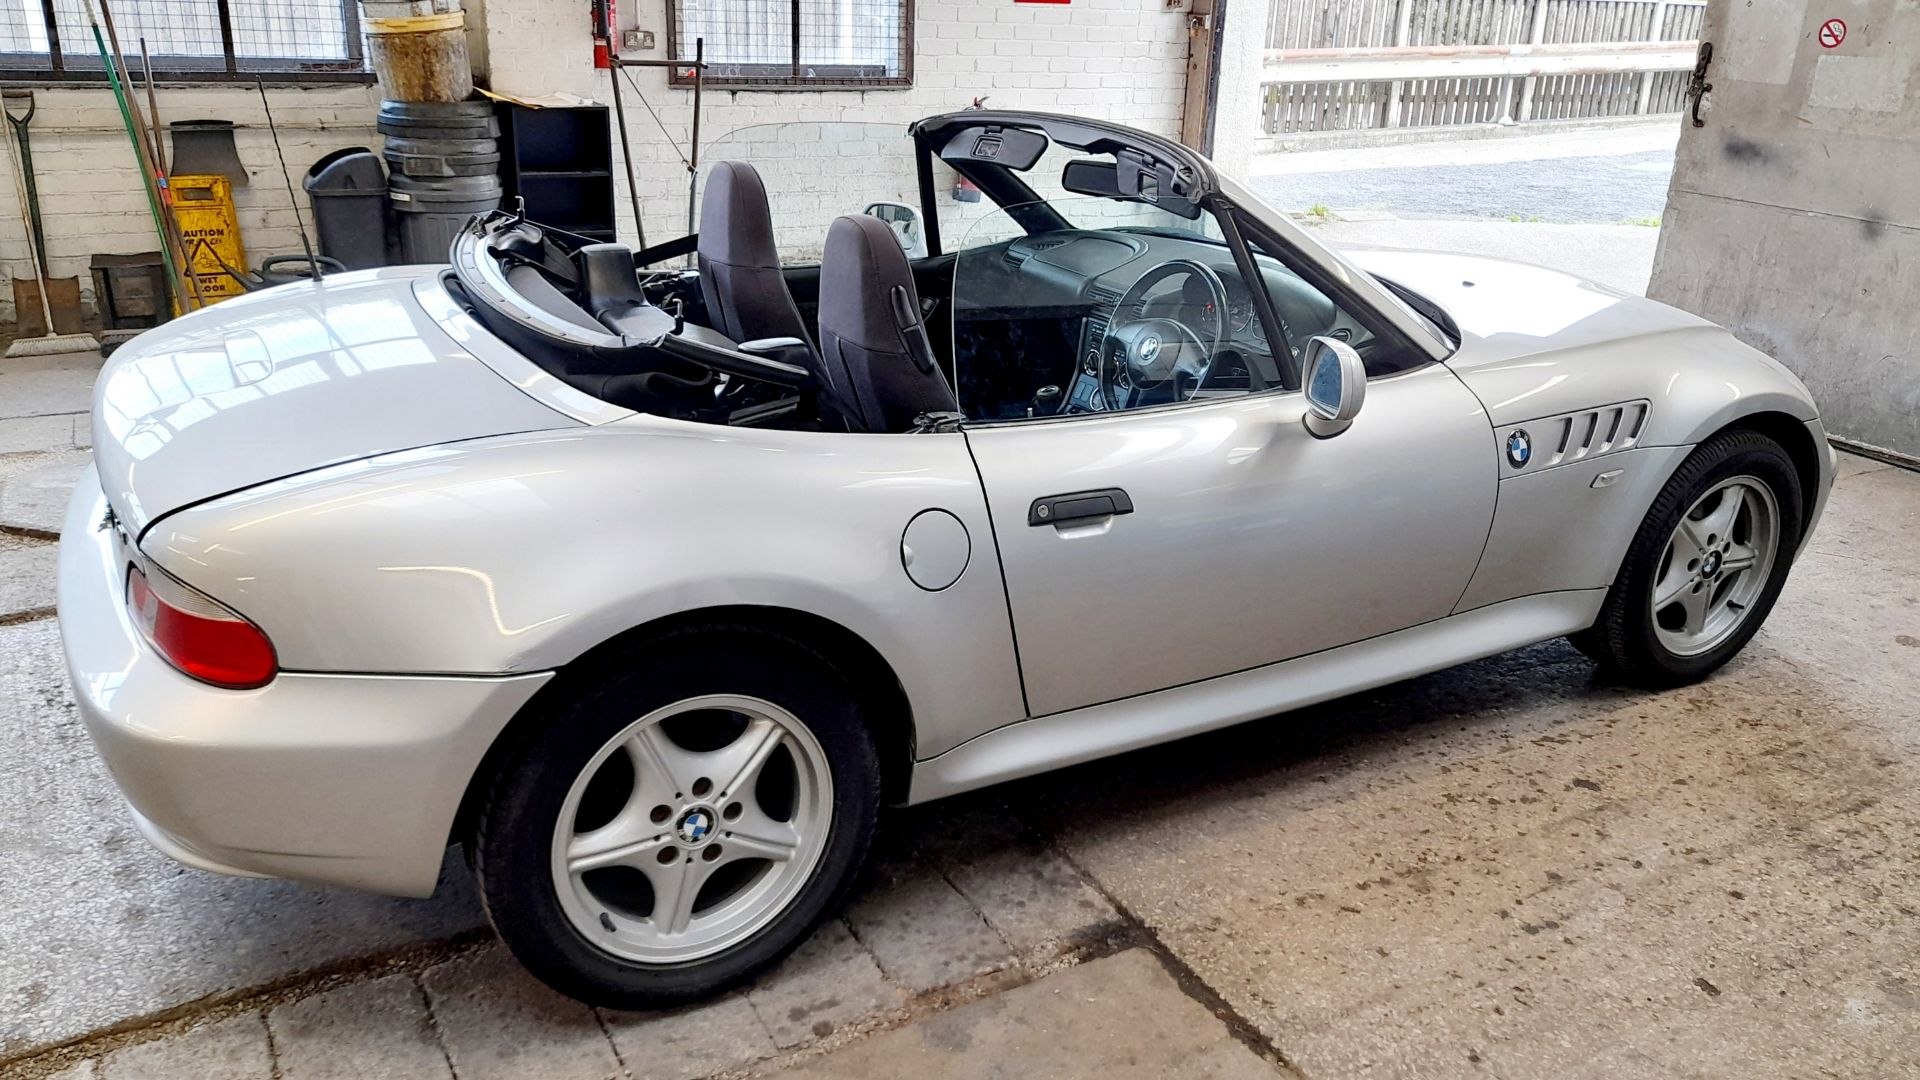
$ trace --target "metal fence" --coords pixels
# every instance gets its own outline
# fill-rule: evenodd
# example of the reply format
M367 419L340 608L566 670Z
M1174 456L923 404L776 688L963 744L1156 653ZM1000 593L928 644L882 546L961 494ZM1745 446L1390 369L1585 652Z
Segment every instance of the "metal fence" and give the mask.
M1707 0L1270 0L1263 77L1262 131L1271 135L1297 132L1616 116L1679 111ZM1648 51L1647 43L1673 43L1673 47ZM1565 73L1513 74L1543 69ZM1344 71L1355 78L1325 78Z

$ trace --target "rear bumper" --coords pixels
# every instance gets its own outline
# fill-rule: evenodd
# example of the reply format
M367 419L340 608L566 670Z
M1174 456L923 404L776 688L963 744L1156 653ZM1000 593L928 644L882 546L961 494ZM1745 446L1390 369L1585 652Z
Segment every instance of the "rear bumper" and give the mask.
M98 483L89 473L69 506L60 546L58 611L72 690L93 743L131 806L142 832L162 851L187 865L234 874L283 877L419 897L432 893L456 811L470 779L497 734L552 673L496 678L380 676L284 673L257 690L233 691L205 685L178 672L150 649L132 626L123 601L124 575Z

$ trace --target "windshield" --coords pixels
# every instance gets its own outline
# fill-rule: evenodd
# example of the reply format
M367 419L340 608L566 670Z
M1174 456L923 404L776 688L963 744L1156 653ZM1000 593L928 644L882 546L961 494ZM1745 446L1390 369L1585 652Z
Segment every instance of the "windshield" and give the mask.
M787 266L818 263L827 230L837 216L866 213L889 223L912 259L933 254L923 216L914 142L905 124L834 122L751 125L731 131L703 148L699 190L703 199L708 175L722 162L744 163L757 170L766 189L780 262ZM1185 235L1206 231L1207 225L1139 198L1101 198L1070 192L1064 178L1071 162L1111 162L1113 158L1050 144L1032 167L1016 174L1024 191L1004 207L938 157L931 161L934 210L947 253L1026 234L1031 218L1006 212L1022 205L1050 209L1067 228L1175 230Z
M974 420L1003 420L1130 408L1238 393L1275 384L1279 375L1216 218L1210 212L1192 220L1138 200L1066 195L1043 203L1067 227L1030 233L1018 220L1037 203L1017 204L982 217L961 237L953 277L952 380L962 414ZM1136 332L1164 365L1121 363L1125 349L1115 335ZM1248 367L1257 358L1265 369L1255 375Z

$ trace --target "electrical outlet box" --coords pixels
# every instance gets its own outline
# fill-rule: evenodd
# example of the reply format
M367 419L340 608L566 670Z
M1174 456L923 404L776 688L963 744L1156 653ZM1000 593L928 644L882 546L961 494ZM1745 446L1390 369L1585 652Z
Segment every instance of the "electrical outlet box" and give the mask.
M651 31L631 29L623 32L621 36L621 45L623 50L632 51L647 51L655 48L655 34Z

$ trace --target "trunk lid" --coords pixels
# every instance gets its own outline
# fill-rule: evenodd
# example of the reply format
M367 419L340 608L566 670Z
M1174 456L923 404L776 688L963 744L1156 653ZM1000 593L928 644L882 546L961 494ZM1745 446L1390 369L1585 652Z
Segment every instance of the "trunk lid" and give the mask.
M131 536L138 537L152 521L181 507L300 472L389 452L498 434L578 426L579 421L543 404L474 356L421 306L414 283L432 270L409 268L348 274L238 297L168 323L119 348L105 364L95 388L93 416L94 458L108 500Z

